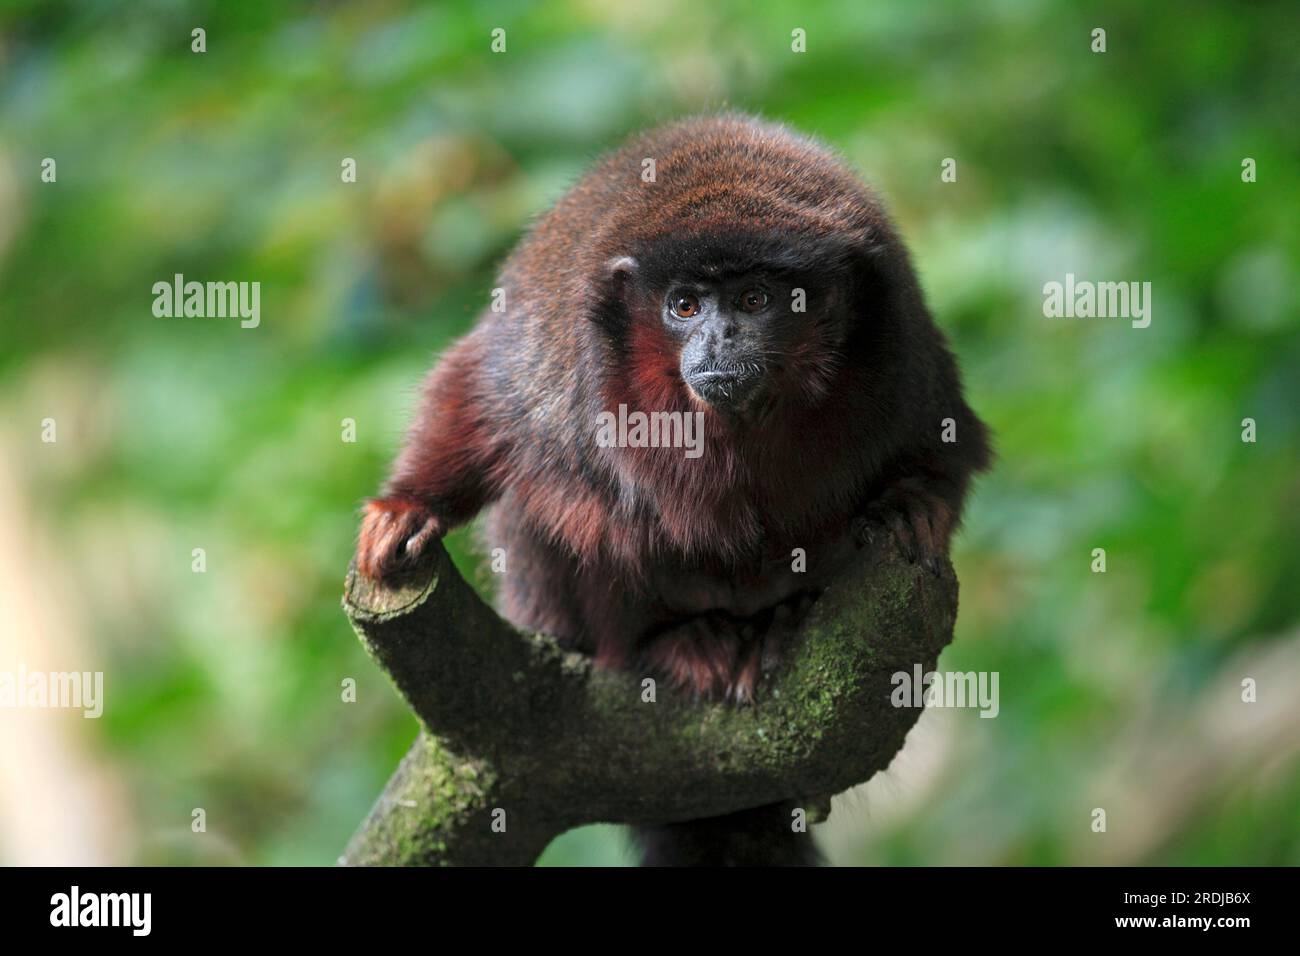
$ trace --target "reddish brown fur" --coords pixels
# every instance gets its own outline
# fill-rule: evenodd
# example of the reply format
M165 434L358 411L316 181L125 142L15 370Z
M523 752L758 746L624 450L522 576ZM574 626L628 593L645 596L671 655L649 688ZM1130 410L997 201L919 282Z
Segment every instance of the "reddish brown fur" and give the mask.
M943 553L958 519L969 477L988 462L984 427L964 403L955 363L923 304L906 252L876 199L843 165L813 141L743 116L694 119L647 134L605 158L539 221L503 269L507 311L487 314L429 375L422 409L382 496L367 505L357 554L361 572L381 578L411 558L428 541L495 502L487 530L489 544L507 549L501 608L516 624L551 632L610 666L640 667L700 693L750 698L761 673L762 641L744 637L745 621L797 593L821 588L875 528L892 535L919 559ZM731 256L759 258L775 244L827 265L799 338L777 349L775 397L748 421L720 414L693 395L679 375L677 347L659 322L655 274ZM678 449L597 448L597 415L622 403L631 410L704 412L704 455L690 460ZM608 263L626 255L642 270L630 291L616 286ZM945 445L938 438L943 418L956 420L959 442ZM791 549L807 551L807 572L791 571ZM644 157L656 159L656 183L640 181Z
M358 567L372 577L385 577L418 555L428 542L492 504L487 543L507 551L500 605L512 622L557 636L607 666L633 668L699 694L750 701L779 656L781 632L863 544L891 539L910 557L930 564L947 549L972 475L988 465L986 430L963 400L956 364L927 312L905 251L878 202L835 157L805 137L745 117L721 116L688 121L646 134L605 158L538 222L502 270L507 311L486 314L428 375L422 408L382 496L367 504L358 547ZM807 313L746 326L746 335L761 334L764 390L747 407L723 412L702 401L682 376L686 333L662 317L671 281L721 282L770 271L798 276L809 297ZM810 843L789 833L787 807L775 806L641 833L648 863L812 863ZM633 411L703 413L703 455L688 459L680 448L603 448L595 442L599 412L616 412L620 404ZM646 156L656 160L656 182L640 180ZM939 440L943 421L956 424L956 443ZM806 552L806 570L791 566L795 547Z

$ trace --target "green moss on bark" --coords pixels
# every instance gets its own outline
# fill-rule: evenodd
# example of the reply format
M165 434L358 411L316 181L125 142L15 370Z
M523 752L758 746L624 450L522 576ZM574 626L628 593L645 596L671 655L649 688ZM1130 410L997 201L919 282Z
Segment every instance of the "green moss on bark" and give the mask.
M765 680L753 706L695 702L660 687L656 703L643 702L639 677L600 670L546 636L518 632L482 604L438 546L427 564L393 587L379 587L350 572L343 606L364 644L414 710L425 728L349 846L342 861L362 865L528 864L556 834L588 822L662 823L704 817L791 799L829 808L829 795L867 779L890 762L920 711L890 706L891 674L918 664L930 669L951 637L956 610L956 581L949 565L932 574L895 556L866 556L820 598L795 634L781 667ZM492 829L493 810L505 811L505 833Z

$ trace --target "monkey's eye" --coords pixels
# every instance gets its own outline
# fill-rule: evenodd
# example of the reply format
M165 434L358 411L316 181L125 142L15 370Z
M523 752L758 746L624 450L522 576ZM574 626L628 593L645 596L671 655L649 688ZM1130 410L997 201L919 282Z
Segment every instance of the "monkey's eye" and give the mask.
M743 311L749 313L756 313L765 308L769 301L768 295L761 290L755 289L743 292L737 301L738 307Z
M681 293L674 296L672 300L672 310L679 318L689 318L698 314L700 310L700 304L698 299L695 295L688 293Z

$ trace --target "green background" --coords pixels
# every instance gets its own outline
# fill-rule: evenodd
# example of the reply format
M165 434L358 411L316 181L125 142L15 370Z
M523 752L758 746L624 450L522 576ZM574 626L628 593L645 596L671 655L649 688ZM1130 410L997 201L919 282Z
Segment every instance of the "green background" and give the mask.
M4 664L106 672L106 712L98 722L60 711L0 714L0 862L308 864L332 862L416 731L414 722L351 635L338 604L361 498L375 490L398 444L421 373L486 303L495 267L523 230L601 152L643 125L725 105L783 120L832 144L883 193L910 245L932 308L962 360L971 403L995 430L1000 462L979 485L953 556L963 585L957 638L940 667L1000 672L1001 715L986 721L971 710L929 712L888 774L839 800L820 838L834 862L875 864L1300 863L1300 385L1295 6L1284 3L712 3L659 1L526 4L21 3L0 6L0 631ZM1043 318L1041 286L1070 272L1082 279L1152 282L1153 324ZM192 279L262 282L261 327L244 331L235 320L154 318L151 286L179 272ZM548 863L628 863L619 828L571 832L546 853ZM467 534L450 542L462 568L476 567ZM40 182L42 158L57 159L57 183ZM342 158L356 158L358 182L340 182ZM207 53L190 52L192 28L207 30ZM506 29L507 52L489 51L492 28ZM1090 51L1092 28L1107 29L1107 52ZM1258 702L1242 703L1242 679L1258 681ZM1090 571L1094 547L1107 550L1107 573ZM957 159L957 183L939 181L946 157ZM793 28L807 30L807 53L791 52ZM207 573L190 571L194 547L206 549ZM1243 157L1257 161L1258 182L1241 181ZM56 419L58 442L41 443L44 418ZM207 833L191 832L192 809L206 811ZM1107 810L1107 832L1092 832L1093 808ZM345 677L357 680L357 702L340 700ZM342 419L356 420L357 442L341 441ZM1257 421L1258 441L1240 440L1245 417Z

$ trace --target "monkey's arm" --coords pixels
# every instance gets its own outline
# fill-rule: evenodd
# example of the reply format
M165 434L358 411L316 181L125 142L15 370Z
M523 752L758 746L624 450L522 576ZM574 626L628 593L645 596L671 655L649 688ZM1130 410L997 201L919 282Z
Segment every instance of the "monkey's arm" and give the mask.
M363 575L380 581L414 562L432 541L471 519L500 493L496 476L505 446L501 431L490 424L491 398L481 386L482 351L476 334L463 339L438 363L426 379L421 404L404 446L380 495L365 503L357 550L357 566Z
M972 475L987 468L990 454L985 427L971 414L964 428L964 444L935 444L915 450L899 460L885 472L861 507L853 530L860 543L881 544L878 539L892 538L903 556L912 561L920 561L932 568L947 554L952 535L958 527Z

